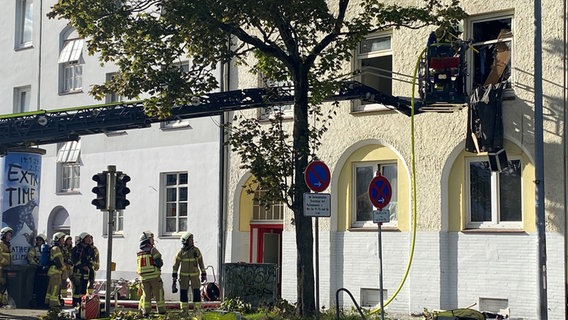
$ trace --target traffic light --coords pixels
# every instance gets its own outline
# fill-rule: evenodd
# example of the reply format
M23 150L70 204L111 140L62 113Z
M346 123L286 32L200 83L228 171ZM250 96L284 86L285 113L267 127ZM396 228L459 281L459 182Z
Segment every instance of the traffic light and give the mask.
M130 189L127 187L127 183L132 179L129 176L121 172L116 173L115 196L115 209L123 209L130 204L130 201L126 199L126 194L130 193Z
M103 172L95 174L92 178L93 181L97 182L97 186L93 187L92 192L96 194L96 197L91 203L96 206L97 209L101 210L105 210L108 208L107 189L108 186L107 181L107 171L103 171Z

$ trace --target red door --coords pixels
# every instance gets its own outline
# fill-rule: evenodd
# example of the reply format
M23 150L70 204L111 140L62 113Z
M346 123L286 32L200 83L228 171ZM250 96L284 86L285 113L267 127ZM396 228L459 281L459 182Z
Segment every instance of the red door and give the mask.
M250 251L251 263L273 263L278 265L278 284L277 282L278 295L280 295L280 290L281 286L280 282L281 276L281 263L282 233L283 227L282 225L268 224L251 224Z

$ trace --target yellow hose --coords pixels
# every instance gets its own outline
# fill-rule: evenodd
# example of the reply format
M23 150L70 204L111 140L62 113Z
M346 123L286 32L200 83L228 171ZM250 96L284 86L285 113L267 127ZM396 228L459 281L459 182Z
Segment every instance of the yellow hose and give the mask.
M424 48L417 61L414 72L412 85L411 104L411 168L412 190L412 238L409 258L403 279L394 293L384 304L385 308L396 297L403 287L408 276L413 259L415 249L416 237L417 214L416 203L416 175L415 152L415 130L414 126L415 104L415 91L417 75L420 63L425 52L428 48ZM378 308L370 311L371 315L378 312L382 309Z

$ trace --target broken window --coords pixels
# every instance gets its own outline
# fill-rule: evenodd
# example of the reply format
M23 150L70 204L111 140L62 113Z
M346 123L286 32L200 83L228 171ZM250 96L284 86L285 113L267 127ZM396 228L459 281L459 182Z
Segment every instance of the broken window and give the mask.
M510 87L512 44L513 35L512 24L513 20L512 16L499 16L501 17L488 18L473 20L471 24L471 33L470 38L473 40L472 45L474 49L469 51L473 54L472 64L469 67L472 78L472 88L490 84L494 84L503 81L509 81L508 87Z
M393 75L393 62L391 40L391 34L380 33L364 40L360 43L356 53L356 68L360 73L360 82L377 90L382 93L392 95ZM353 111L387 110L386 106L376 103L362 102L355 105Z

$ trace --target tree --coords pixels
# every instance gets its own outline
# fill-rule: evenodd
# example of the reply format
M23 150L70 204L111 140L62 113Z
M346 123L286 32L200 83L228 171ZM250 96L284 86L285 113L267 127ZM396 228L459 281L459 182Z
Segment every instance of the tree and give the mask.
M349 75L341 70L341 62L350 60L354 49L366 35L383 29L405 27L412 28L453 23L466 16L456 0L422 0L420 6L404 6L383 3L377 0L335 0L256 0L59 0L48 16L68 19L82 37L87 39L89 53L99 53L103 63L112 62L120 68L120 72L105 84L92 86L91 94L101 99L106 93L115 92L127 97L136 97L146 92L152 96L144 102L148 113L166 117L173 106L187 103L191 97L212 91L219 85L212 72L218 63L233 61L245 62L244 58L253 54L257 60L249 69L272 81L286 81L293 86L294 114L292 136L282 129L277 117L270 128L264 128L254 119L234 119L240 123L232 128L231 142L234 150L241 156L243 167L251 171L266 193L267 199L284 201L293 210L297 245L298 313L302 316L312 316L315 311L314 288L312 219L303 216L303 193L309 191L302 176L310 158L315 158L321 136L327 129L325 121L334 114L323 115L320 106L324 98L337 88L340 79ZM176 63L180 57L190 57L192 62L188 70L182 70ZM308 122L309 118L319 119L318 124Z

